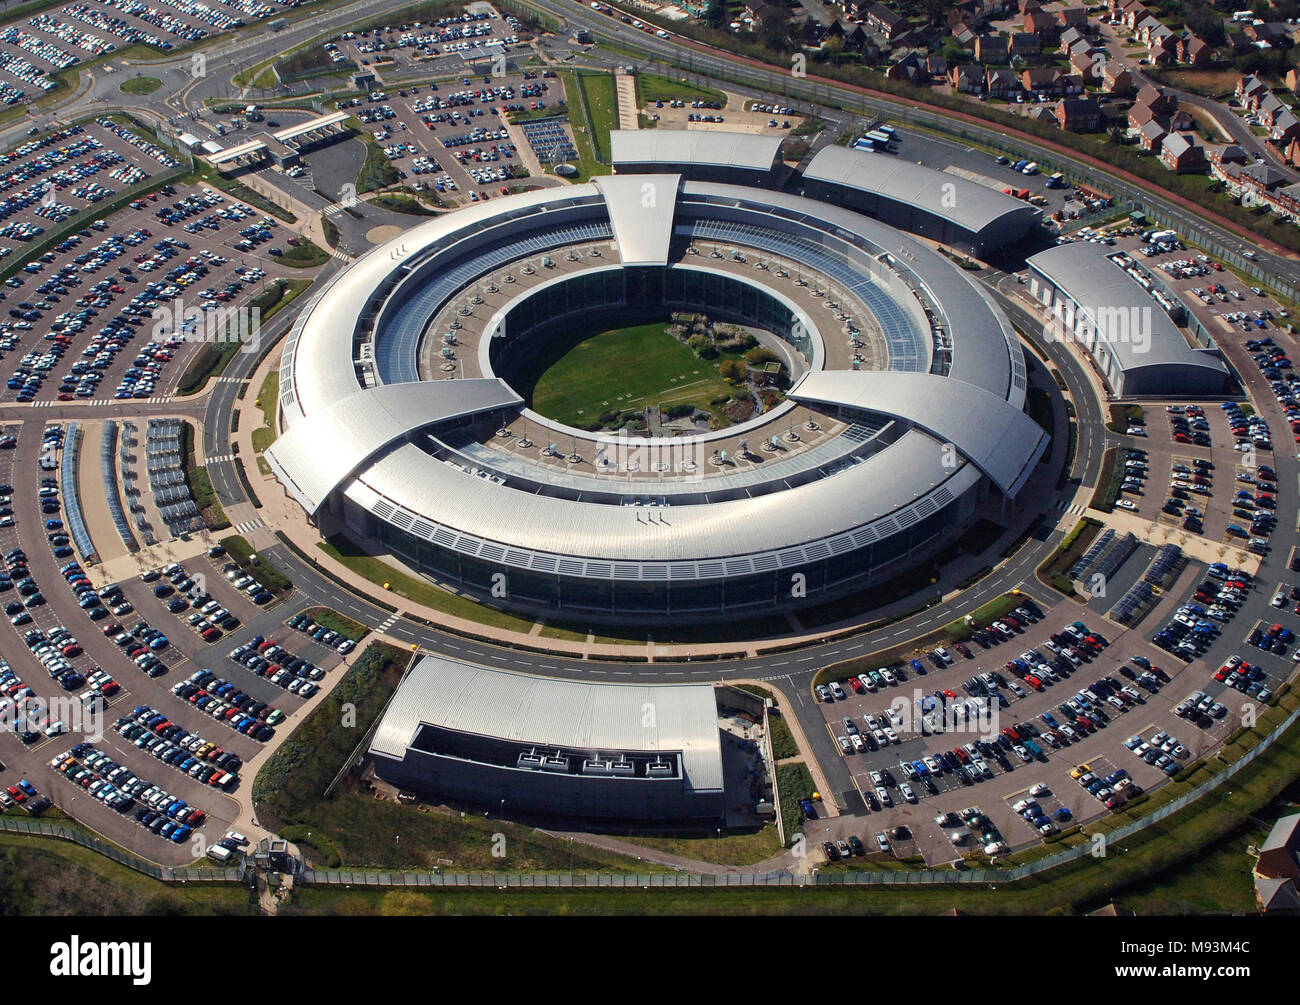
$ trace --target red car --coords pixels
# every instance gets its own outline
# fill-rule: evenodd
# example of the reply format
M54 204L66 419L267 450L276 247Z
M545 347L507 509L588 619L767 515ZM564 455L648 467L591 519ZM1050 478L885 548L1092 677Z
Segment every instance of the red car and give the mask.
M864 685L856 677L852 677L847 680L853 690L857 693L864 693L866 689Z
M17 786L11 785L6 788L8 793L16 802L20 803L26 800L26 796Z

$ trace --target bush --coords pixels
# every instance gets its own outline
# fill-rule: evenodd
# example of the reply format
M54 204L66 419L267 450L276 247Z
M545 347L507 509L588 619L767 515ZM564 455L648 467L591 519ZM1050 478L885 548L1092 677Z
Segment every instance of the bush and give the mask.
M748 377L748 370L744 363L737 359L729 358L723 360L719 365L719 372L723 379L735 384L743 382Z

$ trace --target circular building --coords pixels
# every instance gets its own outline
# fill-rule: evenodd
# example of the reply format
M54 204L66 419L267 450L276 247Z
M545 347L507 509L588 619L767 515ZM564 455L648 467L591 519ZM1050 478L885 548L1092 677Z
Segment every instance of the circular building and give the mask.
M341 271L304 307L286 342L280 370L280 437L265 455L286 490L322 529L368 539L449 586L525 612L618 621L668 615L698 621L795 607L881 582L925 558L972 518L981 499L1015 498L1044 451L1049 437L1024 412L1027 383L1023 353L1005 316L963 272L917 240L844 208L764 189L655 175L622 175L480 203L414 227ZM661 319L693 312L749 330L781 365L791 385L733 425L701 431L656 421L639 436L597 434L534 412L514 386L539 353L555 354L596 319Z

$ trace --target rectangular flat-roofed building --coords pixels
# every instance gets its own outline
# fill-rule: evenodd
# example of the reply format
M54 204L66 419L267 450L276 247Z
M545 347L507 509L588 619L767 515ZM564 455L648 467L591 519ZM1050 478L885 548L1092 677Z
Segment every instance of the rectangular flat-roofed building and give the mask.
M782 137L778 135L763 135L716 130L677 130L656 128L643 130L612 130L610 134L612 162L617 174L634 174L672 172L692 181L724 183L774 188L782 186L787 174L780 152Z
M708 684L637 685L563 680L490 669L426 654L418 658L384 714L370 748L377 775L397 786L440 798L525 812L579 818L585 821L720 821L725 816L721 738L714 689Z

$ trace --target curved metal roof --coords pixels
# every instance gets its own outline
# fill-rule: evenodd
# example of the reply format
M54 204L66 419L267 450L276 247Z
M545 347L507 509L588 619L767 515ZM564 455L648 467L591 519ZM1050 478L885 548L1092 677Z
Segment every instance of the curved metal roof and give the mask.
M1014 497L1027 480L1049 442L1049 436L1034 420L1004 399L963 381L931 374L878 371L822 371L807 374L789 393L795 400L899 417L931 433L942 445L950 443L995 483L1004 494Z
M393 442L429 425L522 404L522 399L498 378L471 379L382 385L356 391L313 414L309 420L294 425L265 451L265 458L291 495L308 513L314 515L331 492L370 457Z
M803 173L805 179L847 187L905 204L941 217L945 217L975 235L994 225L1006 224L1013 229L1030 227L1039 217L1038 211L1023 201L956 174L934 169L897 156L828 145L816 153Z
M487 668L431 655L422 655L404 678L383 715L369 750L398 759L403 758L422 723L460 732L536 746L605 753L680 753L686 785L696 791L722 791L724 779L717 707L712 684L629 684L565 680Z
M899 416L914 427L879 451L830 469L818 480L734 499L654 507L622 506L527 491L446 464L407 438L410 432L440 420L511 405L519 400L494 379L384 385L362 392L354 355L374 312L375 292L391 290L393 278L422 282L445 267L429 268L432 246L449 269L486 246L484 234L604 218L613 219L620 250L632 240L616 232L626 186L640 186L634 175L609 186L593 184L532 193L475 206L412 228L354 263L309 304L290 335L282 365L282 410L287 431L270 453L278 473L304 506L315 509L337 488L361 510L438 546L508 566L553 574L650 581L719 579L808 565L898 534L975 487L983 470L1003 491L1016 492L1042 449L1019 410L1025 398L1024 357L1005 316L963 272L915 239L857 213L801 197L734 185L686 182L676 188L676 218L716 219L768 240L798 236L785 253L796 257L814 248L846 287L866 281L894 297L920 297L932 312L930 322L913 298L907 307L951 355L946 377L921 373L826 373L825 378L869 378L873 383L833 385L835 403L859 407L861 389L871 387L869 410ZM967 430L953 401L970 408L987 430ZM945 462L943 443L953 442L964 456ZM446 393L466 395L440 405L425 399ZM671 231L672 208L658 210Z
M1084 312L1094 329L1126 371L1171 364L1204 367L1227 376L1228 370L1224 363L1209 351L1194 348L1164 309L1134 277L1110 257L1117 253L1107 246L1089 242L1072 242L1047 249L1028 258L1027 264L1057 287ZM1131 331L1131 310L1150 313L1138 313L1144 331ZM1119 319L1123 330L1108 331L1110 317Z

